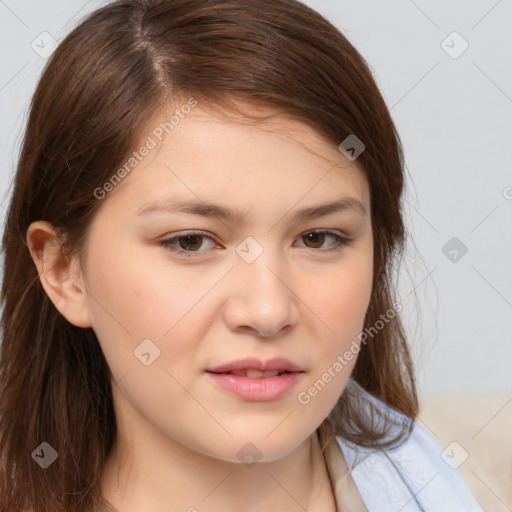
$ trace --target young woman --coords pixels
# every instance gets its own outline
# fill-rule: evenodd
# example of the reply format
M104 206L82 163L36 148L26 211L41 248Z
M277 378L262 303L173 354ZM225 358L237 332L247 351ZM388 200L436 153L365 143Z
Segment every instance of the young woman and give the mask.
M120 0L93 12L54 50L33 98L4 232L3 331L0 366L0 509L4 512L39 511L200 512L235 511L480 511L459 475L441 459L441 447L414 422L418 409L413 368L399 313L402 306L394 297L392 271L406 238L402 216L403 160L400 139L365 61L338 30L317 13L295 0Z

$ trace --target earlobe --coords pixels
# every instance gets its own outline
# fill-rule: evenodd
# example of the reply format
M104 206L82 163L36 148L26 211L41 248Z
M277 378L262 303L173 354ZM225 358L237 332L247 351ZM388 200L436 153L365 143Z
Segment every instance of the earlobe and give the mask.
M76 257L68 257L63 255L61 251L61 243L56 230L53 225L45 221L35 221L27 228L26 240L30 253L38 272L41 283L46 293L59 312L73 325L84 328L92 326L87 305L87 293L79 263Z

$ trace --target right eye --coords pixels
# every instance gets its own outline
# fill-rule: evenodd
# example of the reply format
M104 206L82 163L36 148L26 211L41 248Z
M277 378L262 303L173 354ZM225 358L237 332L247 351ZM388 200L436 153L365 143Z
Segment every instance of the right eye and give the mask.
M203 243L204 239L214 242L213 237L203 232L190 231L158 242L158 244L168 249L169 251L189 257L196 255L193 253L199 253L206 252L203 250L199 250Z

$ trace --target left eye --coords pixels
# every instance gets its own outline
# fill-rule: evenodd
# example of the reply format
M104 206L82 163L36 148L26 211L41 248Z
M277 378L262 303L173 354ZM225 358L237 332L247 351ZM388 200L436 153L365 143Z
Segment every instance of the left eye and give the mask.
M335 243L330 245L330 250L334 247L339 249L345 245L349 240L335 233L328 231L311 231L300 237L302 239L306 239L310 243L316 244L319 243L322 245L326 238L331 238L335 240ZM311 247L307 246L314 249L319 247Z

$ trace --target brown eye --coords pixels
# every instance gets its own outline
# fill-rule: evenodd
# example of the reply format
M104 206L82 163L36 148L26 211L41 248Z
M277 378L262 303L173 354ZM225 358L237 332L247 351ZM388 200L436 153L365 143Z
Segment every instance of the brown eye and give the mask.
M300 238L308 249L321 249L314 252L319 252L338 251L343 249L350 241L350 239L344 237L334 232L328 231L311 231L301 236ZM323 245L329 237L333 242L328 245Z
M187 256L192 256L199 255L206 252L210 248L215 245L215 243L212 237L206 234L199 232L190 232L179 236L175 236L171 238L158 242L159 245L177 254ZM207 243L205 247L205 242L209 242L211 244L209 248Z
M203 237L200 235L188 235L181 237L177 237L179 247L184 250L188 250L195 251L201 247Z
M310 232L302 237L306 242L306 239L308 243L312 243L313 245L312 246L308 245L307 246L311 248L318 248L322 246L324 242L325 238L325 233L314 232ZM315 245L318 244L320 245Z

